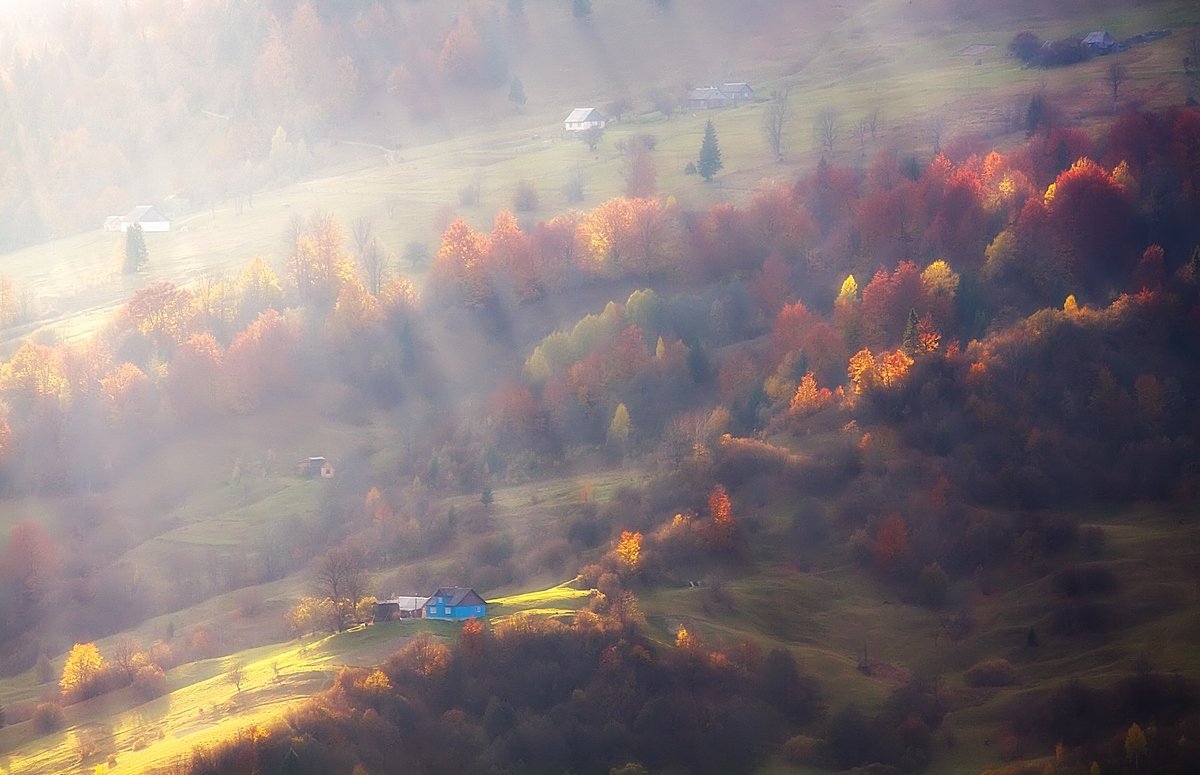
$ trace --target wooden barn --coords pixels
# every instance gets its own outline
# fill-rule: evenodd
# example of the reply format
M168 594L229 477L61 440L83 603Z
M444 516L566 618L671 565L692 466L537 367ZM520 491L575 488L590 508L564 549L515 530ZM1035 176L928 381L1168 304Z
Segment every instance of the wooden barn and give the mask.
M318 456L314 456L301 461L297 466L297 473L306 478L319 478L329 479L333 478L335 474L334 466L324 457Z
M373 622L422 618L424 613L424 607L429 598L424 596L397 596L386 600L377 600L373 607L372 618Z

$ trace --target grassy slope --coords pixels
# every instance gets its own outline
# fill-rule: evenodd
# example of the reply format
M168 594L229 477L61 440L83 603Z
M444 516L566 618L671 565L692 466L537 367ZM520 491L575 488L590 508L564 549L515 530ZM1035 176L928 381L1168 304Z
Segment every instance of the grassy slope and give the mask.
M1057 600L1045 568L1014 568L998 591L982 596L971 581L958 582L955 595L972 599L977 627L973 636L957 644L936 636L945 613L907 604L848 561L843 546L815 547L818 558L801 571L765 546L753 555L770 557L722 586L732 599L729 607L705 601L706 590L689 588L650 591L640 599L652 627L667 641L681 624L711 644L730 645L747 638L766 649L781 646L791 649L806 670L819 678L832 712L852 703L869 710L879 705L891 690L913 675L937 677L951 709L942 728L953 732L954 746L948 745L944 734L938 736L930 773L962 773L1003 766L994 744L1007 720L1004 711L1009 702L1028 692L1041 692L1075 678L1100 687L1133 673L1137 659L1147 659L1154 670L1200 678L1200 656L1193 646L1200 637L1200 610L1193 558L1200 547L1200 522L1192 511L1175 507L1137 506L1078 516L1082 524L1102 527L1107 541L1103 559L1120 577L1120 590L1105 599L1119 625L1111 633L1067 637L1054 634L1049 620ZM1003 689L971 689L964 684L962 673L979 660L1007 657L1018 669L1019 684ZM858 671L858 662L865 645L873 670L869 677ZM1032 650L1025 645L1029 627L1037 628L1040 645Z
M550 13L531 24L532 45L516 68L532 100L524 114L495 118L511 110L501 95L489 95L480 109L494 118L467 122L446 139L401 149L402 162L391 167L375 156L346 164L315 180L255 195L255 208L237 216L229 206L183 218L169 235L150 235L151 272L133 279L114 276L116 236L96 231L0 257L0 268L34 290L51 326L68 337L90 332L137 288L157 278L185 283L210 270L233 272L255 253L273 254L289 215L326 208L344 221L369 215L396 251L407 240L433 242L433 214L457 201L457 189L481 175L484 196L479 207L457 209L483 228L520 178L535 179L542 195L541 218L567 206L558 188L575 165L584 167L589 204L621 191L616 140L638 132L656 134L660 188L690 207L747 196L763 177L789 178L814 161L811 119L822 106L836 107L848 122L878 105L886 116L883 135L870 146L927 147L926 122L949 112L953 129L995 132L997 104L1044 86L1053 94L1072 92L1077 116L1087 119L1110 108L1100 77L1105 60L1047 73L1020 71L1002 52L1016 24L1001 20L893 18L894 1L879 0L843 8L801 9L772 35L711 33L704 12L676 3L675 18L642 26L621 20L619 2L606 5L588 32ZM831 696L875 704L902 674L864 677L854 669L864 641L879 662L952 674L981 656L1005 649L1020 657L1014 640L1039 614L1029 608L1030 590L1014 590L981 602L979 614L988 634L975 643L929 650L935 615L883 601L879 591L843 562L803 574L776 558L759 561L752 574L727 585L739 605L733 614L706 615L694 590L653 591L643 602L652 622L666 637L679 622L692 624L715 643L745 637L789 645L825 680ZM396 645L381 628L320 641L301 655L296 643L260 647L243 655L251 667L235 716L193 711L230 702L234 688L220 680L222 660L210 660L171 671L173 694L143 708L121 693L70 710L68 732L37 739L25 724L0 731L1 766L18 772L69 769L78 725L108 724L121 751L119 771L134 772L276 712L283 704L324 684L338 660L370 662ZM286 471L294 457L347 450L362 430L329 423L288 423L281 417L254 418L178 445L115 484L114 499L131 513L153 516L128 557L149 568L162 563L168 546L233 547L232 536L251 537L273 520L315 508L314 485L275 475L236 485L227 482L235 458L262 460L270 447ZM762 96L774 88L790 88L794 117L787 164L772 163L760 130L762 104L670 119L644 111L610 130L597 155L554 129L566 107L627 93L645 110L644 94L652 86L671 86L748 77ZM1184 612L1158 617L1142 631L1123 632L1119 641L1084 649L1066 642L1057 658L1039 656L1021 667L1028 686L1055 680L1067 669L1097 678L1118 672L1129 655L1151 650L1165 669L1199 672L1184 644L1195 642L1195 615ZM1175 1L1032 25L1043 37L1104 26L1119 36L1159 26L1197 23L1200 10ZM580 479L497 492L496 512L531 534L579 489ZM1179 37L1127 54L1135 87L1176 103ZM951 772L993 756L981 742L995 715L995 701L952 714L961 747L939 755L938 771ZM717 123L727 168L712 187L682 174L708 117ZM1117 515L1107 518L1111 543L1131 561L1175 548L1167 531L1144 533ZM254 622L234 624L232 595L225 595L169 617L183 626L206 622L254 635ZM1120 594L1193 600L1195 586L1176 573L1163 579L1141 578ZM63 504L35 499L0 509L3 527L25 515L52 520ZM7 704L36 696L43 690L27 675L0 683L0 696ZM262 590L269 606L302 593L307 581L296 576ZM844 134L832 156L843 163L857 163L860 152ZM978 43L992 46L975 66L955 53ZM146 641L165 630L166 616L138 628ZM263 670L276 660L290 668L278 684ZM166 737L135 753L134 742L161 729ZM570 599L537 601L536 608L570 609ZM930 653L933 665L909 664L906 655ZM647 82L634 62L657 74ZM783 618L764 611L783 602ZM548 61L578 63L547 69Z
M740 20L743 15L715 3L676 3L668 16L651 12L644 2L604 3L588 26L569 18L565 6L529 12L528 43L517 56L512 70L524 80L531 102L517 115L501 92L476 95L440 133L421 130L436 139L399 149L401 160L393 166L378 152L355 147L364 156L328 170L313 180L255 194L254 207L238 215L229 204L178 219L171 233L147 235L152 260L147 274L128 279L115 273L122 237L97 230L0 256L0 269L31 291L47 325L67 338L86 334L140 287L159 278L187 284L209 270L233 275L253 255L277 256L284 226L292 214L327 210L345 223L367 215L397 256L409 240L436 245L435 215L450 208L486 229L495 210L508 206L517 180L534 180L541 196L540 219L569 207L560 189L574 167L583 170L588 206L622 192L618 141L637 133L655 134L659 190L689 208L748 196L763 178L789 179L811 166L819 153L812 130L815 115L825 107L838 111L841 128L832 158L853 165L888 146L929 151L932 122L946 124L946 137L971 131L994 136L1001 128L1000 111L1014 99L1044 88L1070 106L1073 117L1083 119L1109 111L1102 76L1105 60L1048 72L1020 70L1004 50L1015 28L1031 26L1045 37L1105 26L1118 36L1165 25L1182 28L1200 23L1200 10L1175 0L1043 21L995 8L985 17L954 15L961 3L917 12L899 0L835 3L778 4L772 23L756 30ZM792 111L783 165L771 160L761 128L763 101L729 110L682 114L669 121L650 107L646 95L656 87L681 96L687 84L749 79L763 100L775 89L790 90ZM1140 90L1156 103L1182 101L1178 71L1183 41L1180 36L1125 54L1131 74L1130 94ZM574 104L602 104L624 94L636 104L628 120L611 128L596 155L558 129L562 117ZM716 123L726 168L711 186L682 173L697 151L704 121ZM876 106L884 118L881 134L861 150L850 136L850 127ZM478 206L459 207L457 191L477 179L483 193ZM348 145L328 151L345 159ZM969 46L983 46L969 57L961 53Z

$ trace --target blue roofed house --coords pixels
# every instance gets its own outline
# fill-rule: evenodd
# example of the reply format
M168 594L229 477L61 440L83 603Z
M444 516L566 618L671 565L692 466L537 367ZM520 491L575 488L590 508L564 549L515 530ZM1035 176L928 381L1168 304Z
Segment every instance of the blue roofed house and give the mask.
M430 619L455 620L462 620L481 617L486 614L487 602L471 588L457 587L439 587L425 604L425 618Z

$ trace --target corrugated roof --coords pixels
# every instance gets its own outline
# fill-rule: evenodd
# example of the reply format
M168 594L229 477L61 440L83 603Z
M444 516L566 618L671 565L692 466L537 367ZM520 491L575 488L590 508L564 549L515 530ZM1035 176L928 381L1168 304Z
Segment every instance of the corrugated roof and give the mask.
M486 601L476 592L472 588L456 587L441 587L436 590L430 599L441 597L449 597L451 601L447 604L451 606L468 605L486 605Z
M568 116L565 120L565 123L579 123L602 120L598 110L594 108L575 108Z
M140 205L135 207L128 213L122 217L122 221L129 223L154 222L165 222L169 220L152 205Z

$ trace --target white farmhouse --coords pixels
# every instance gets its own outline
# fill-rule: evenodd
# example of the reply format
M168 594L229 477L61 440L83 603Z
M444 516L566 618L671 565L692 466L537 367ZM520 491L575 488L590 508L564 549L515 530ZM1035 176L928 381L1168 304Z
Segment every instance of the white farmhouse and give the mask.
M170 228L170 221L156 208L152 205L139 205L123 216L108 216L105 221L104 226L105 231L118 231L124 233L134 224L139 224L144 232L167 232Z
M583 108L575 108L566 118L563 123L564 130L570 132L582 132L594 127L602 129L606 126L606 122L601 113L595 108L585 107Z

